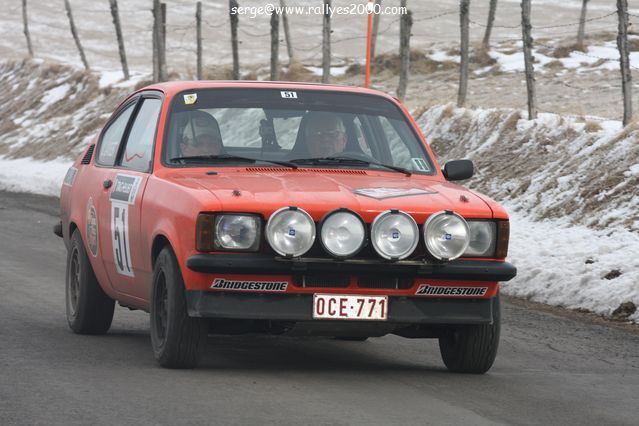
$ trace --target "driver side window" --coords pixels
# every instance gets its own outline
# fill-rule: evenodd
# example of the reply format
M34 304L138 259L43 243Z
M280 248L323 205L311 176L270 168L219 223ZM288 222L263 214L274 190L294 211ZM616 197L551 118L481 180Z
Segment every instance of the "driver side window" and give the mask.
M113 166L115 162L119 146L136 103L135 101L129 104L118 116L115 120L110 123L102 135L97 156L97 163L104 166Z

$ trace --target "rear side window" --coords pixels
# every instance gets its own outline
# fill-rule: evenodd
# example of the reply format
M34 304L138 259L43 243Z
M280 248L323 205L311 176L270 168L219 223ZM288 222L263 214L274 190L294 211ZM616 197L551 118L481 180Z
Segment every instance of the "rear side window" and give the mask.
M144 172L149 171L152 158L155 134L159 115L162 103L161 99L151 98L144 99L129 133L121 161L121 166L127 168Z
M98 164L108 166L113 166L117 155L118 149L130 117L134 109L136 103L133 102L123 110L114 121L111 122L108 127L103 133L97 157Z

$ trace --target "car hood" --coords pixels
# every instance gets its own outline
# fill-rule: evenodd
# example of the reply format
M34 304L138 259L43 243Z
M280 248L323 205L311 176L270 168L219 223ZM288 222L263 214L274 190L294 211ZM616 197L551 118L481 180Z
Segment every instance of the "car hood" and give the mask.
M383 210L396 209L409 213L420 223L434 212L445 210L455 211L465 217L482 218L493 218L493 212L484 200L467 189L433 177L346 169L327 171L319 171L312 169L264 169L255 167L242 170L218 172L215 176L201 173L180 176L192 186L197 185L215 196L216 201L211 204L210 209L234 212L252 212L261 214L266 218L281 207L294 206L304 209L316 220L320 220L326 212L339 208L347 208L359 213L368 223Z

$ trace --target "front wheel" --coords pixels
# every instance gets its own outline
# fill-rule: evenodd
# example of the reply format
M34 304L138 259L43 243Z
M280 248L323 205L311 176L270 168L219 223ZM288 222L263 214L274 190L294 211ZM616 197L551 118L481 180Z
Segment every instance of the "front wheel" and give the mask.
M154 266L153 275L153 284L150 313L151 341L155 358L162 367L171 368L194 368L198 363L204 348L207 335L208 324L205 319L195 318L188 316L186 303L184 282L177 261L172 250L167 246L160 252Z
M68 324L72 331L78 334L91 334L95 335L104 334L109 330L113 318L115 302L106 295L100 286L90 263L80 232L76 229L72 234L67 259L65 293L66 305L66 315Z
M446 330L439 340L440 353L447 368L453 372L463 373L482 374L488 371L493 364L496 356L499 342L501 316L499 294L493 299L493 323L486 325L468 325L456 327Z

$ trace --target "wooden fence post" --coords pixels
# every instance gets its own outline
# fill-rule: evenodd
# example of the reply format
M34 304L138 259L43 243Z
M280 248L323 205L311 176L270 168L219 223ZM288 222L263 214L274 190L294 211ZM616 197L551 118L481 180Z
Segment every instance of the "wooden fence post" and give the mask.
M235 81L240 79L239 63L238 40L237 34L238 24L239 18L237 13L234 13L234 9L236 11L239 6L237 0L229 0L229 13L231 28L231 38L232 50L233 64L232 77Z
M632 119L632 109L631 74L629 61L628 40L627 36L629 19L628 16L628 4L627 0L617 0L618 28L617 44L620 55L620 66L622 81L623 103L624 107L623 122L624 126L628 125Z
M460 25L461 33L460 56L460 78L457 103L457 106L460 107L464 105L466 99L468 76L469 54L469 8L470 0L460 0Z
M407 13L401 16L400 21L400 68L399 83L397 91L397 96L402 102L405 98L409 74L410 62L410 40L412 24L412 12L407 10ZM401 0L401 6L406 6L406 0Z
M153 74L153 81L158 83L159 79L159 74L158 51L158 46L157 42L158 38L158 26L157 15L158 15L156 10L158 3L154 0L151 11L153 17L152 38L152 52Z
M28 26L27 7L27 0L22 0L22 7L23 27L23 31L26 39L29 56L33 58L34 54L32 45Z
M202 34L201 30L202 18L202 2L198 1L196 4L196 46L197 63L196 68L196 76L197 80L202 80Z
M66 12L69 20L70 28L71 32L80 55L81 60L84 66L85 70L89 70L90 68L88 63L77 32L74 22L71 8L69 0L64 0Z
M163 27L164 27L162 20L162 7L159 0L154 0L153 3L155 36L155 46L157 50L157 65L158 77L157 81L166 81L167 77L166 56L165 56Z
M490 46L490 38L494 22L496 12L497 4L497 0L490 0L489 13L487 23L483 40L482 45L485 50L489 50Z
M537 118L537 114L536 93L534 71L532 48L533 40L531 34L531 25L530 21L531 11L531 0L522 0L521 6L522 8L522 28L523 46L527 92L528 114L528 119L532 120Z
M577 40L577 44L578 48L584 50L585 28L585 24L587 13L587 5L589 0L583 0L582 5L579 24L578 31Z
M110 4L110 7L114 25L115 27L119 53L124 79L127 80L130 78L125 49L123 37L121 29L120 21L119 17L117 0L109 0Z
M289 65L295 62L293 46L290 32L288 20L288 16L286 12L286 5L285 0L280 0L280 5L282 9L282 21L286 42L287 49L287 53L289 58Z
M371 61L373 61L375 57L376 42L381 16L381 14L375 13L373 17L373 22L372 33L370 53ZM375 0L375 11L381 7L382 0Z
M270 71L270 77L271 81L275 81L279 80L279 63L278 59L279 49L279 16L275 10L271 14L271 18L270 22L271 26L271 48Z
M331 31L330 26L330 14L331 0L323 0L323 21L322 44L322 76L321 83L328 83L330 79L331 56L330 35Z

